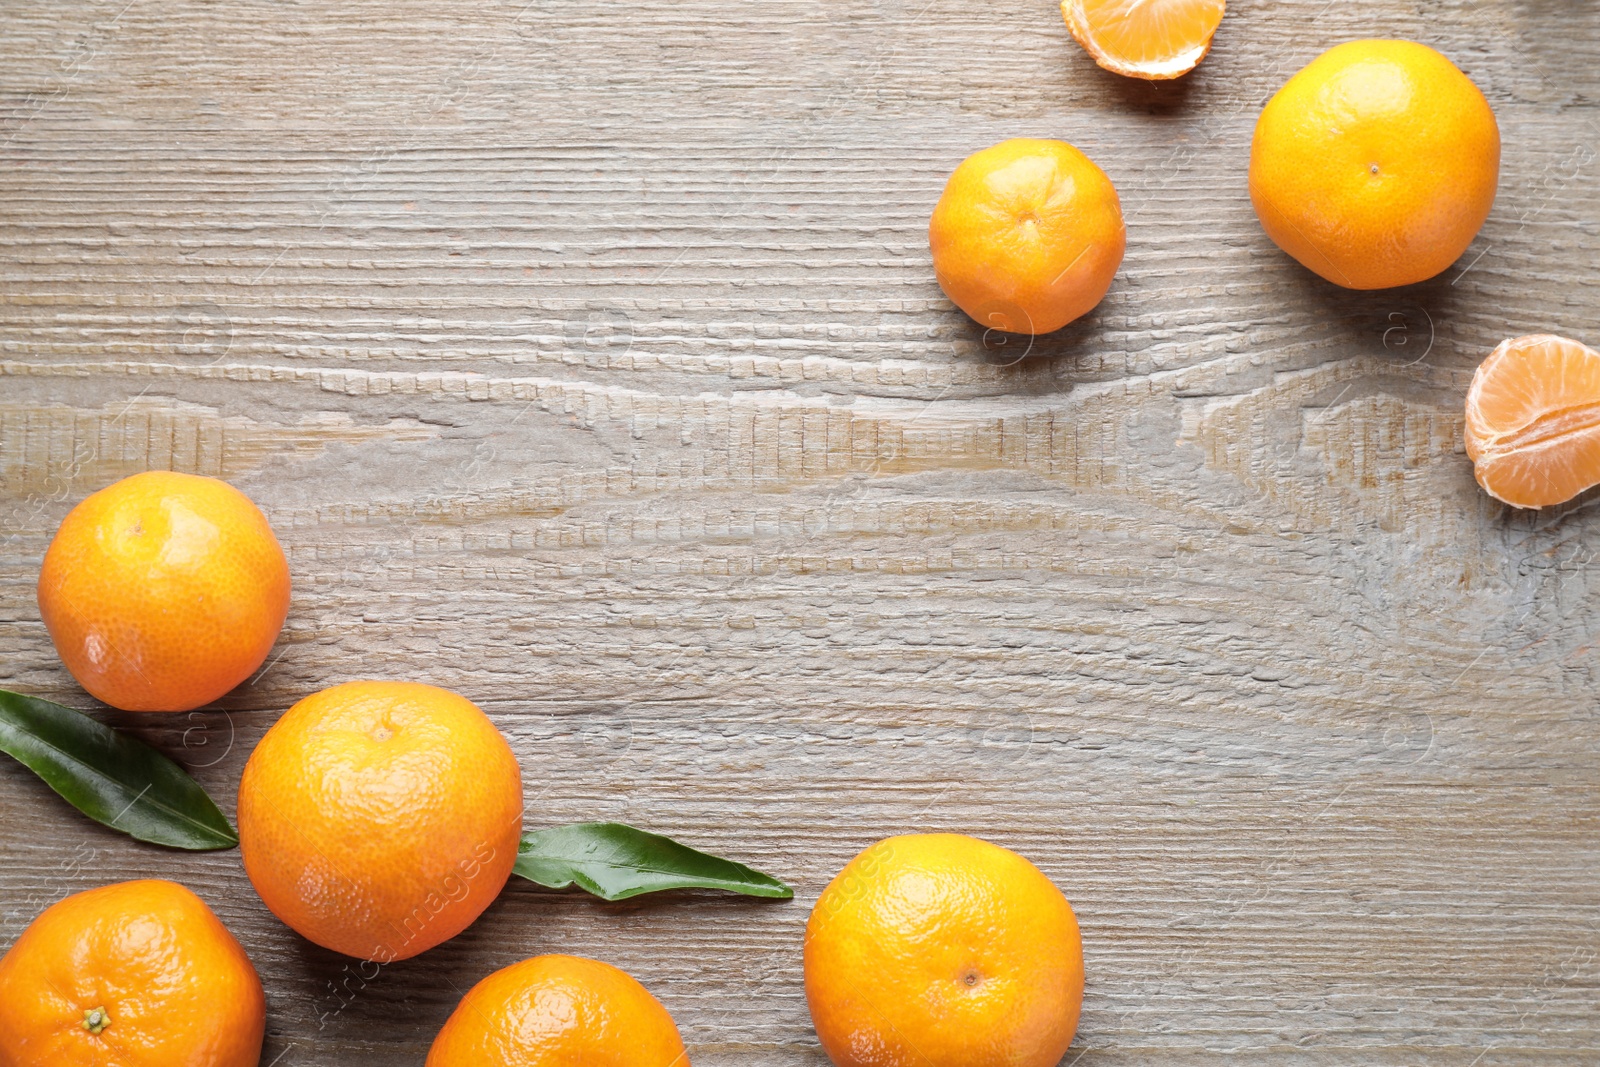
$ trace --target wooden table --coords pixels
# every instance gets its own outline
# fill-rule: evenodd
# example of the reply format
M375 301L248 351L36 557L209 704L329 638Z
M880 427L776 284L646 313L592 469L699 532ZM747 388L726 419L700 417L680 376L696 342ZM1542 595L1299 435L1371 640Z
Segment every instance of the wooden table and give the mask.
M530 826L615 817L786 876L798 889L789 905L686 892L617 905L517 884L463 937L374 977L294 936L265 912L232 853L187 855L141 846L82 820L18 766L0 765L0 946L63 894L131 876L174 876L197 890L240 936L266 980L270 1019L264 1065L416 1065L463 990L492 969L547 950L599 956L638 975L675 1013L698 1065L822 1065L803 1000L799 949L810 902L851 854L891 832L959 829L1019 849L1068 893L1085 928L1089 993L1070 1064L1581 1064L1600 1056L1599 495L1532 515L1503 508L1477 490L1460 444L1462 399L1473 368L1502 337L1548 330L1600 342L1600 8L1551 0L1367 4L1236 0L1206 63L1176 84L1143 84L1100 72L1074 44L1048 0L791 0L206 2L202 0L8 0L0 9L0 610L0 686L92 707L54 656L33 600L40 554L72 503L120 476L165 467L226 477L263 505L289 552L296 587L288 626L265 671L209 713L151 718L105 713L186 762L229 811L244 758L282 709L314 689L363 676L424 680L461 691L494 715L526 767ZM1444 50L1485 90L1501 120L1506 156L1494 215L1455 269L1409 290L1356 294L1325 285L1273 248L1253 217L1243 180L1255 114L1287 76L1332 43L1363 36L1413 37ZM1057 136L1081 146L1118 183L1130 227L1127 259L1109 297L1089 319L1033 343L987 339L935 287L924 228L946 175L965 154L1011 135Z

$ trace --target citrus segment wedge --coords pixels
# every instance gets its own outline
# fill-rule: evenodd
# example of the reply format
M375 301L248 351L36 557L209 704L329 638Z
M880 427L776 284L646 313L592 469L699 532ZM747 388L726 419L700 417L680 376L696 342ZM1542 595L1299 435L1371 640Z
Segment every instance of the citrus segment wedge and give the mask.
M1205 57L1224 14L1225 0L1061 0L1061 11L1071 33L1101 67L1121 75L1152 80L1174 79L1190 71Z
M1479 484L1492 496L1517 508L1538 508L1564 502L1600 482L1600 353L1578 342L1553 335L1531 335L1503 341L1477 370L1466 401L1465 445Z

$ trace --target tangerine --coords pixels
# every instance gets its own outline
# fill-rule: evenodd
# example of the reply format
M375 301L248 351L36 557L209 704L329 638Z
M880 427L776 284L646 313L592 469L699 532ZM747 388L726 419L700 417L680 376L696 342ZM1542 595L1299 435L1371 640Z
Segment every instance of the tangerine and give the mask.
M1013 139L973 154L954 170L934 211L928 231L936 277L945 294L968 315L982 325L1010 333L1041 334L1053 332L1094 308L1109 289L1125 251L1125 229L1116 190L1104 172L1075 147L1055 140Z
M520 962L487 976L468 992L433 1043L424 1067L690 1067L687 1052L671 1015L638 981L614 966L588 959L562 955L544 955Z
M344 954L381 963L411 958L469 927L503 889L518 855L523 805L520 770L508 743L479 708L458 694L424 684L366 681L336 686L304 698L282 716L257 745L243 772L238 799L238 827L244 868L265 905L279 918L310 941Z
M1102 68L1121 75L1152 80L1172 79L1189 72L1205 57L1224 14L1226 0L1061 0L1060 8L1070 32Z
M1600 483L1600 353L1574 340L1551 335L1531 335L1503 341L1477 369L1466 400L1465 445L1480 486L1494 497L1517 508L1535 508L1561 503Z
M291 582L286 558L265 517L243 493L214 478L154 470L128 477L83 499L62 521L45 555L36 591L41 615L61 659L75 679L96 699L128 711L186 711L216 700L248 678L262 664L286 620Z
M1291 78L1265 106L1255 128L1249 168L1250 197L1264 229L1279 247L1326 280L1351 289L1369 290L1411 284L1438 275L1461 256L1486 220L1496 195L1501 145L1496 119L1481 90L1443 55L1421 44L1396 40L1359 40L1330 48Z
M260 978L240 945L201 899L187 889L170 881L143 880L110 885L69 896L43 911L0 961L0 1064L11 1067L257 1067L264 1034L265 1002Z
M815 1027L825 1051L839 1067L1055 1067L1070 1044L1077 1027L1084 982L1081 936L1073 911L1061 892L1027 859L994 844L959 834L893 836L867 849L850 862L822 893L808 921L804 955L804 987Z

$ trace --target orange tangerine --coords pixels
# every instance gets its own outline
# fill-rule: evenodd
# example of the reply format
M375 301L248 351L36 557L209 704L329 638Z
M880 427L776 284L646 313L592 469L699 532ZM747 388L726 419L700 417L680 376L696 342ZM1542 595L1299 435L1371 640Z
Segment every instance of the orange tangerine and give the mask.
M432 1045L424 1067L689 1067L688 1055L675 1024L665 1008L638 981L616 967L598 961L563 955L545 955L526 960L489 975L467 993Z
M1437 275L1461 257L1487 218L1496 194L1501 145L1496 119L1482 92L1443 55L1423 45L1400 40L1360 40L1330 48L1291 78L1263 109L1254 132L1249 169L1250 196L1264 230L1279 247L1323 278L1347 288L1366 290L1413 284Z
M1077 148L1055 140L1013 139L973 154L955 169L930 219L929 238L937 280L948 297L980 325L1017 334L1044 334L1059 329L1096 306L1108 290L1124 254L1125 230L1118 196L1109 178Z
M265 1025L265 1000L258 974L238 942L194 892L167 880L140 880L109 885L70 896L42 912L0 961L0 1066L21 1067L257 1067Z
M289 565L265 517L244 494L216 478L156 470L131 476L87 497L68 513L46 552L37 586L41 616L66 667L83 687L106 704L130 711L187 711L217 699L250 677L269 653L286 618L290 595Z
M822 893L808 922L804 954L805 991L816 1031L826 1052L838 1067L1057 1067L1076 1030L1085 985L1079 925L1067 900L1042 872L1016 853L976 838L953 834L923 834L887 838L855 857Z
M458 694L424 684L368 681L339 685L304 698L281 717L257 745L244 770L238 794L238 824L243 866L262 900L275 915L306 938L331 950L382 963L410 958L458 934L475 920L504 888L518 854L523 804L520 770L508 743L479 708Z

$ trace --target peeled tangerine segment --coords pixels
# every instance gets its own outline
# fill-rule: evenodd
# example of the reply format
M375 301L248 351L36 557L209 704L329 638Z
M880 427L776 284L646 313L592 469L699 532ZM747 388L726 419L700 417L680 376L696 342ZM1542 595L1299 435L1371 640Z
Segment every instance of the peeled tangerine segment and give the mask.
M1532 335L1505 341L1477 369L1466 402L1465 443L1479 483L1490 495L1515 507L1532 508L1562 503L1600 482L1600 353L1578 342L1552 335Z
M1206 54L1224 13L1225 0L1061 0L1061 11L1072 34L1101 67L1122 75L1155 80L1176 78L1193 69Z

